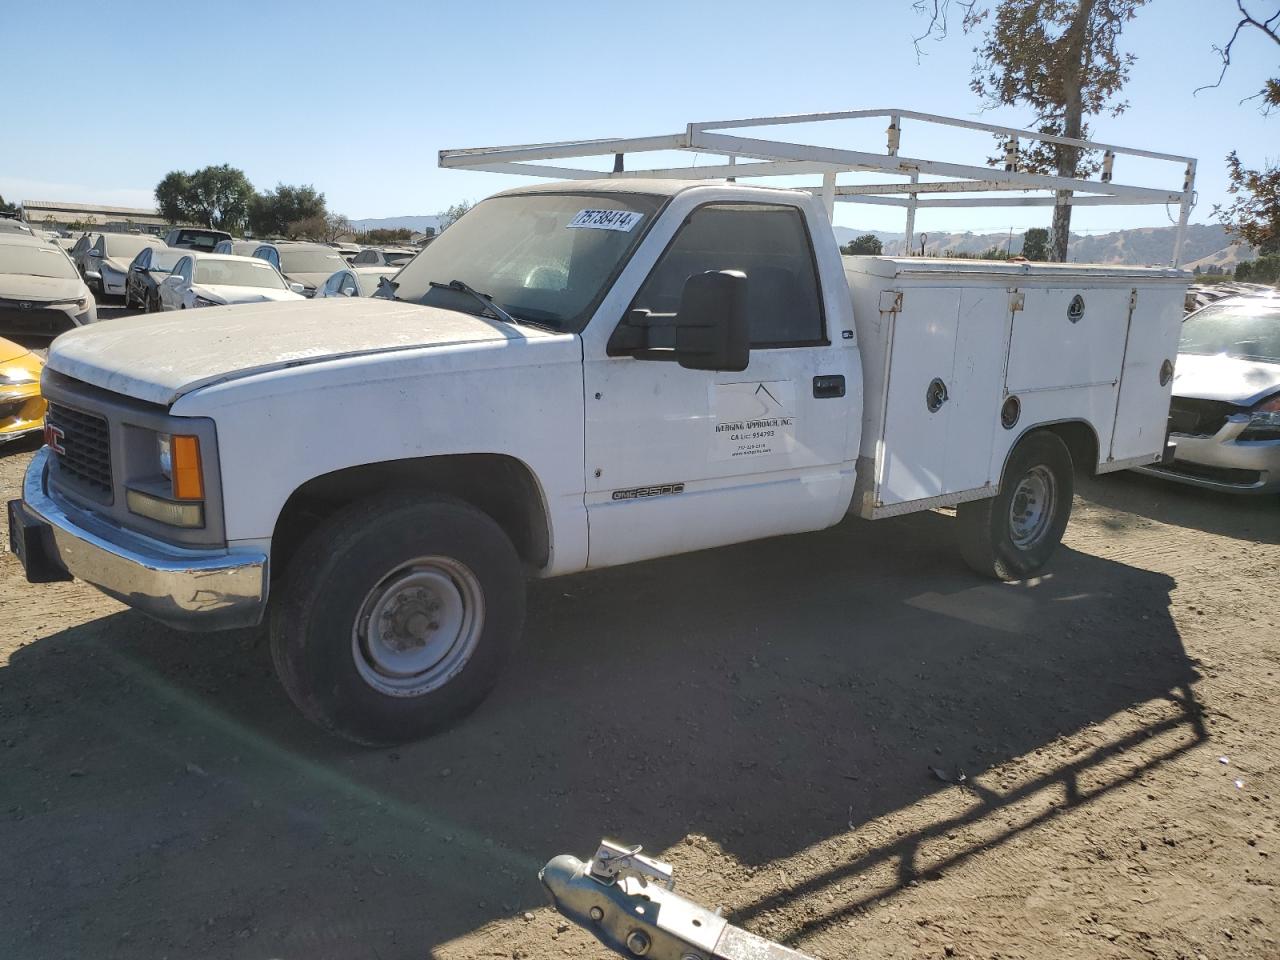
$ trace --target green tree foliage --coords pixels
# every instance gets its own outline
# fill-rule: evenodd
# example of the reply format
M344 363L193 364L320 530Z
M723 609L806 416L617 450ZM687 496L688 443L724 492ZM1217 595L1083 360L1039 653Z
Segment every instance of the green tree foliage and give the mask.
M883 247L879 238L873 234L864 234L854 239L842 249L842 253L849 255L872 255L877 256L883 253Z
M1049 252L1048 247L1049 231L1044 228L1029 228L1024 235L1021 255L1029 260L1036 261L1047 261Z
M256 195L244 172L225 164L202 168L189 174L183 171L172 171L163 178L155 189L155 198L161 215L171 223L189 223L240 233L248 218L251 203Z
M440 231L442 232L454 223L469 211L473 205L470 201L465 200L452 205L437 215L440 221Z
M8 203L4 200L3 196L0 196L0 214L5 214L16 215L19 209L16 204Z
M1245 281L1264 284L1280 285L1280 254L1265 256L1238 264L1235 271L1234 279L1238 281Z
M948 13L953 2L963 9L962 26L965 32L984 29L970 87L989 106L1027 106L1033 111L1038 132L1075 138L1088 138L1087 117L1108 110L1113 116L1122 113L1128 105L1115 99L1127 80L1135 57L1120 50L1121 33L1146 0L918 0L914 9L929 16L929 28L921 38L946 36ZM1068 177L1086 176L1095 168L1076 146L1039 144L1020 154L1019 169ZM1050 253L1053 260L1066 261L1071 214L1071 206L1063 201L1054 208Z
M386 245L406 243L411 242L412 232L409 228L378 228L363 232L360 236L361 243L368 245Z
M317 217L324 218L327 212L324 195L310 185L300 186L277 184L276 189L256 196L249 211L249 224L256 237L288 236L291 226Z
M1230 185L1227 192L1235 198L1226 206L1214 206L1214 213L1230 234L1256 247L1261 255L1280 254L1280 165L1273 164L1260 169L1244 168L1236 152L1232 151L1227 158Z

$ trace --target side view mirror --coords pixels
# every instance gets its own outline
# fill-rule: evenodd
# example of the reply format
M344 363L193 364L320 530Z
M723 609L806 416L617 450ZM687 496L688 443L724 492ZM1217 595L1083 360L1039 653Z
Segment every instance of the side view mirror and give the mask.
M747 276L740 270L726 270L696 274L688 278L683 289L679 310L675 319L675 358L681 367L697 370L739 372L746 369L750 360L750 341L747 306Z
M305 288L303 284L296 282L289 282L289 289L293 292L299 294L304 293Z

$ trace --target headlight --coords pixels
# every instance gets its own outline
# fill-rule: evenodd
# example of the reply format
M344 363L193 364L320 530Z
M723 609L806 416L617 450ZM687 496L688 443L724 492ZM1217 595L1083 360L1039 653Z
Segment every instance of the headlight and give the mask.
M38 383L40 379L41 369L39 361L33 356L25 356L7 366L0 369L0 387L11 387L28 385Z
M201 527L204 523L204 503L203 474L199 438L193 435L181 435L157 434L157 456L161 473L169 482L169 497L159 496L144 489L127 489L126 501L130 512L170 525L190 528Z
M194 307L210 307L224 305L219 302L197 295L194 301Z
M157 450L161 474L167 479L172 479L171 435L165 434L157 434Z
M1239 435L1239 439L1246 440L1273 440L1280 439L1280 393L1261 402L1250 410L1250 420L1244 431Z

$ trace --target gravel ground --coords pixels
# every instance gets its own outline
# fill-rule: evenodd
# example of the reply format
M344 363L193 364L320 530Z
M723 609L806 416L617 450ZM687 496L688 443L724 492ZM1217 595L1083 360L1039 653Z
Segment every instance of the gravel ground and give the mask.
M11 555L0 563L0 958L603 958L595 942L546 907L534 874L554 853L590 854L601 834L639 843L676 865L679 888L752 929L823 958L1279 958L1280 608L1280 508L1275 501L1228 499L1125 475L1082 483L1065 545L1044 577L1012 586L974 580L950 547L952 517L929 512L533 584L527 641L493 697L456 730L395 750L362 750L323 736L295 714L276 685L260 632L186 636L151 622L79 583L28 587ZM31 446L0 455L0 494L15 497ZM967 774L963 785L943 783L930 769Z

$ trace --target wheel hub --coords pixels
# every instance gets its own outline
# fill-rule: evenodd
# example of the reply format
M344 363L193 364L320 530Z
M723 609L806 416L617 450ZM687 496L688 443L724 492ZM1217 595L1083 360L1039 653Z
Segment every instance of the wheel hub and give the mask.
M1030 549L1043 539L1049 527L1055 508L1056 486L1052 472L1046 466L1040 465L1032 468L1020 479L1011 496L1009 521L1010 535L1013 544L1020 549Z
M441 686L462 669L476 648L483 623L483 596L477 579L470 569L450 558L433 557L415 560L394 570L367 593L353 629L352 653L362 678L377 690L395 696L416 696Z

